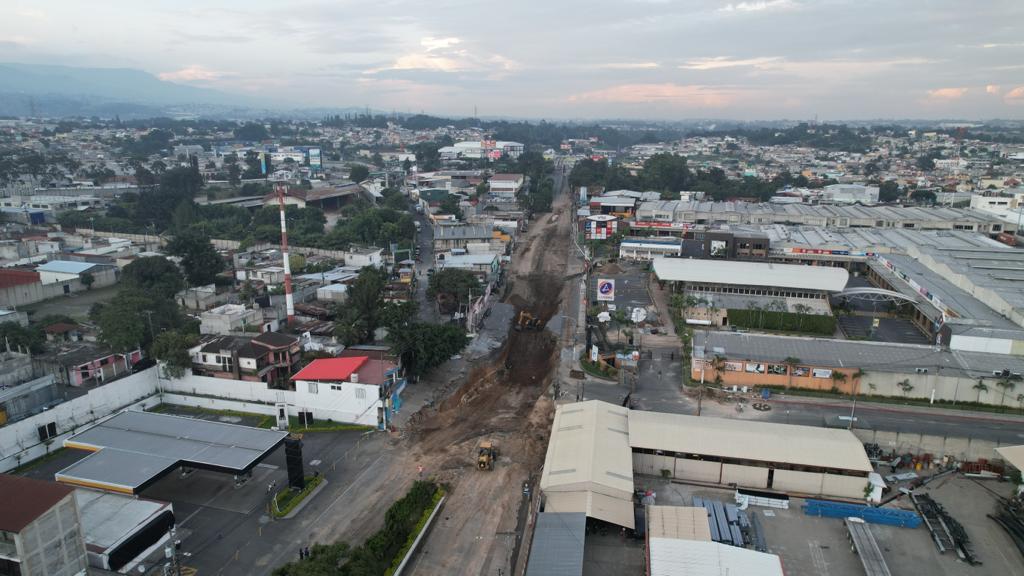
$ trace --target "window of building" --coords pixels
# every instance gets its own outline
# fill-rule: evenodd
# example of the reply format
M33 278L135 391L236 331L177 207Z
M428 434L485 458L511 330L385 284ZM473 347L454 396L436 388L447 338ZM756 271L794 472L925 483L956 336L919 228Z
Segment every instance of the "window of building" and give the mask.
M358 399L365 399L366 397L366 392L365 388L356 388L355 393L355 398Z
M311 394L318 394L318 383L316 382L308 382L308 392Z

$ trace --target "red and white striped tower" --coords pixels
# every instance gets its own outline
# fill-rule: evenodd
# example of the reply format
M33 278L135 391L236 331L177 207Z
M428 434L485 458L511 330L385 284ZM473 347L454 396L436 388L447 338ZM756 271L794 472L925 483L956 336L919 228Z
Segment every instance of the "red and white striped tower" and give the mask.
M294 307L291 274L287 239L285 195L287 188L284 184L279 184L275 186L279 203L280 220L281 228L281 245L283 260L285 291L287 318L287 324L291 326L294 315Z

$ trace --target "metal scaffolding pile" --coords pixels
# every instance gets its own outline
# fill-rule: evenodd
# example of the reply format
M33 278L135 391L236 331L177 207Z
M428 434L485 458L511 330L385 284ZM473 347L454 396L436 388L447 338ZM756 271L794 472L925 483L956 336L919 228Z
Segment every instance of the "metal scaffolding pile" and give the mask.
M911 498L914 505L922 517L934 540L940 553L950 550L954 550L960 558L972 565L980 565L981 561L976 557L972 549L968 535L962 525L954 518L946 512L943 506L926 494L912 493Z

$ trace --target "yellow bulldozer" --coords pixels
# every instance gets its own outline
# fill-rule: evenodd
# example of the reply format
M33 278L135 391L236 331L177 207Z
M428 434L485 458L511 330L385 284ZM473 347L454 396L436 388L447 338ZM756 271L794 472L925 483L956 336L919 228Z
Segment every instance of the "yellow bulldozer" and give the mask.
M493 442L488 440L481 443L479 448L477 465L479 470L493 470L494 466L494 463L498 456L498 452Z

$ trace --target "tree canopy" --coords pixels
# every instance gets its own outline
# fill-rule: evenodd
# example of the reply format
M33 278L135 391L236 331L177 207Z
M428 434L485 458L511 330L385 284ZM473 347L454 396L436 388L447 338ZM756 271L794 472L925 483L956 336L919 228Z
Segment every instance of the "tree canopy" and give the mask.
M150 293L165 298L170 298L184 288L184 281L181 272L174 263L161 256L151 256L137 259L126 265L122 271L120 279L122 287L144 293Z
M410 375L421 375L442 364L452 356L459 353L468 343L468 338L464 330L458 326L413 322L399 330L391 330L388 337L392 345L393 352L401 357L403 366Z
M470 294L482 295L483 291L479 280L476 275L467 270L451 268L438 271L429 279L427 292L429 296L437 298L444 298L462 302L466 301Z
M167 251L171 254L181 258L181 264L185 271L189 284L193 286L200 286L213 283L216 275L224 269L225 265L224 261L214 248L208 236L198 230L190 229L178 233L166 246Z

